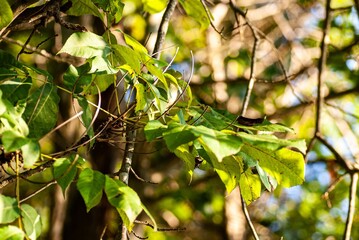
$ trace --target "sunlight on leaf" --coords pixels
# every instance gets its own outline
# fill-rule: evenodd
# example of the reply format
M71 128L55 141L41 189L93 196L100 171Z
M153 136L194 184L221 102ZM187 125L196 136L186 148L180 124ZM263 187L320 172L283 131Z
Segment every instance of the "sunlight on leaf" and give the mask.
M40 216L34 208L27 204L22 204L21 207L21 211L22 221L24 225L25 231L29 239L34 240L38 238L40 236L42 228L42 224L41 221Z
M13 13L9 4L8 1L4 0L0 0L0 7L1 5L0 12L0 30L4 27L5 27L11 22L13 17Z
M17 200L14 198L8 197L0 194L0 223L2 224L6 223L10 223L12 222L20 216L20 211L18 207Z
M106 176L105 190L108 200L112 206L114 206L120 214L121 218L128 229L131 231L134 222L143 209L142 208L142 204L140 199L137 194L133 189L129 187L119 180L110 178L111 177Z
M90 58L98 56L105 57L109 54L111 50L109 45L106 43L102 37L93 33L89 32L78 32L72 34L67 40L63 47L57 54L63 53L67 53L73 56L86 58Z
M0 229L0 235L2 240L22 240L25 238L25 234L22 230L15 226L9 225L8 226L2 227Z

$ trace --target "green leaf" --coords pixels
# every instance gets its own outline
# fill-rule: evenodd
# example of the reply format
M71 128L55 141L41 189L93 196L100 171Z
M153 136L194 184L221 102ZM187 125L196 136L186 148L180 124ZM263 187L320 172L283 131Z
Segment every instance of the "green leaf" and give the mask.
M124 36L126 43L130 46L137 52L142 56L147 56L149 59L148 52L148 51L144 46L131 36L122 32Z
M135 85L136 91L136 105L135 112L143 111L146 105L146 102L145 89L144 85L140 83L136 83Z
M9 225L10 226L1 227L0 230L0 235L2 240L22 240L25 238L25 234L22 230L15 226Z
M105 57L110 53L111 49L104 39L100 36L90 32L78 32L72 34L67 40L62 49L57 53L67 53L74 56L86 58L90 58L98 56Z
M21 207L21 212L22 220L26 234L29 239L34 240L38 238L36 237L39 237L41 233L42 227L40 216L34 208L27 204L22 204Z
M0 0L0 7L1 5L0 12L0 29L4 28L5 27L12 21L13 17L13 13L9 4L7 0Z
M12 222L20 216L20 211L18 207L17 201L15 198L9 197L2 195L0 195L0 223L3 224L10 223Z
M2 92L0 89L0 123L1 121L0 130L0 134L1 134L6 131L11 131L16 132L13 134L24 137L28 135L29 131L29 129L26 123L22 117L23 112L24 108L23 104L20 104L15 107L6 99L5 100L2 96Z
M91 123L93 119L92 112L88 102L86 98L79 95L75 97L76 98L83 111L83 113L81 116L84 126L88 129L87 134L91 139L94 135L93 125L92 127L91 124Z
M55 85L51 83L46 83L31 94L27 100L25 112L23 114L23 118L27 123L29 127L30 131L28 137L38 139L40 138L50 131L55 125L57 121L59 98L57 93L57 89Z
M1 139L4 147L7 152L10 152L15 151L19 149L30 142L30 139L29 139L25 137L20 133L16 131L13 131L9 130L4 132L3 131Z
M249 169L243 173L240 178L239 181L240 190L243 198L245 200L246 204L248 204L259 198L261 193L261 182L258 175L251 173L253 172Z
M108 59L104 56L96 56L87 60L90 64L91 65L91 69L89 73L97 73L96 75L105 73L110 74L118 73L117 72L117 70L112 67L112 65Z
M39 159L41 151L40 150L40 146L38 142L36 141L31 140L26 144L21 147L22 154L24 165L25 168L29 168L33 166L35 162Z
M292 150L284 148L274 151L269 150L256 146L245 144L241 150L259 162L259 166L270 175L276 179L278 183L285 187L289 187L297 185L302 184L304 180L305 168L305 162L302 154Z
M186 169L190 176L194 175L193 174L193 171L195 167L195 157L189 150L189 149L188 145L181 145L174 150L175 155L179 158L184 161Z
M21 69L24 66L19 62L18 62L14 56L9 53L5 51L0 49L0 67L4 67L6 69L11 69L11 67L13 67Z
M142 0L142 2L144 6L144 11L148 12L152 14L162 12L160 11L164 10L167 5L168 0Z
M210 23L210 22L206 13L205 8L204 8L199 0L179 0L179 2L185 10L187 14L196 20L200 25L202 30L207 29Z
M149 72L158 78L164 86L167 91L168 89L168 85L162 70L154 64L156 63L152 61L154 60L153 59L149 59L151 60L147 61L144 63Z
M252 145L258 146L270 150L274 151L279 149L283 147L291 147L296 148L303 153L307 152L306 151L306 143L304 139L300 140L293 140L279 139L275 136L271 134L260 134L256 135L250 134L243 132L239 132L238 131L237 136L241 137L243 141L251 144Z
M103 16L100 12L95 4L90 0L71 0L72 4L72 6L66 13L69 15L77 16L81 16L87 14L91 14L98 17L103 21L104 17Z
M95 171L89 168L87 168L82 171L80 175L77 183L77 187L86 205L87 212L89 212L92 208L100 203L102 197L103 191L103 189L105 185L105 175L97 171Z
M57 159L54 163L53 166L53 171L54 177L62 189L64 195L67 188L73 180L76 175L77 171L76 164L77 166L77 161L80 160L78 155L74 156L75 155L70 155L72 156Z
M223 158L232 155L237 154L240 150L243 144L242 140L238 137L233 135L227 134L202 126L194 127L193 128L192 132L200 136L200 142L202 146L203 146L207 153L211 153L215 156L217 161L221 162Z
M145 136L146 136L146 140L149 142L157 138L162 136L162 133L166 131L167 127L167 126L161 123L160 121L156 120L151 120L153 121L149 121L144 128Z
M76 94L82 93L83 92L85 87L89 86L92 80L92 75L87 73L90 71L91 67L89 63L87 63L77 67L70 65L64 74L63 78L65 87L70 91Z
M173 124L170 124L168 129L163 134L163 136L166 142L166 144L169 150L173 152L175 149L183 144L188 143L198 138L199 134L197 134L193 133L192 127L187 125L182 125L175 123L171 123Z
M258 165L255 166L261 181L268 191L271 192L273 190L272 187L271 182L270 184L269 178L266 172Z
M30 77L26 77L22 78L17 75L17 72L16 75L3 82L1 82L0 89L3 93L3 97L9 101L14 105L20 100L26 99L27 98L32 84L32 80ZM0 73L2 76L5 72L1 69L0 68Z
M116 208L120 215L126 227L131 231L132 227L133 227L133 223L137 217L141 212L143 210L141 201L137 194L133 189L129 187L119 180L110 178L111 177L106 176L105 190L109 203Z
M108 22L111 23L114 19L116 24L117 23L118 23L122 17L122 16L124 5L123 3L119 1L107 0L93 0L94 3L105 11L109 13L108 15L107 13Z
M195 125L202 125L209 128L216 130L221 130L226 128L230 126L231 122L233 122L234 121L230 120L221 114L210 107L207 107L203 110L202 107L195 106L197 107L191 107L189 111L189 113L196 121Z
M137 52L130 48L126 46L114 44L114 45L111 46L114 51L115 56L117 57L120 65L128 64L138 75L141 71L141 69L140 58Z
M230 193L236 188L237 184L236 178L232 175L230 174L226 171L218 169L215 169L215 170L223 183L224 183L225 186L228 194Z

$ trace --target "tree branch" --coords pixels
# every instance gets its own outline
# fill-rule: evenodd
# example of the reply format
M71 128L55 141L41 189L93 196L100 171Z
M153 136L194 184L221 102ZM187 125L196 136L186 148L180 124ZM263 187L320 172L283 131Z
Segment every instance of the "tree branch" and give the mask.
M350 191L349 200L348 213L345 228L343 240L350 240L351 238L351 231L353 223L355 210L356 195L358 179L359 177L359 172L355 172L351 174L351 178Z
M316 111L316 116L315 131L314 135L315 135L320 132L320 128L321 114L323 106L324 101L323 92L323 86L324 84L323 79L323 75L326 63L327 55L327 44L326 42L328 37L328 33L330 25L330 8L331 0L327 0L326 3L325 19L324 20L323 33L320 45L320 52L321 52L318 64L318 69L317 90Z
M30 177L31 176L37 173L39 173L45 170L49 167L51 167L54 162L54 161L51 160L33 169L28 170L19 174L19 177L24 178ZM12 175L5 179L0 182L0 189L4 188L6 186L11 183L13 183L16 179L17 176L16 175Z
M153 57L157 59L161 58L160 57L160 52L162 48L167 32L170 19L172 15L177 4L178 0L169 0L167 7L163 15L161 22L159 26L157 37L155 45L153 52Z

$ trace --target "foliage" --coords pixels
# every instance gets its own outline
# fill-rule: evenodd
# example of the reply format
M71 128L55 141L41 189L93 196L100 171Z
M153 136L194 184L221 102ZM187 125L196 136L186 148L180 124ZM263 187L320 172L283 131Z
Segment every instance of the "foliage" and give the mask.
M55 1L28 3L20 6L4 1L0 13L0 40L12 45L11 38L23 38L11 33L28 19L27 13L40 10L46 13L41 22L49 22L51 13L64 30L64 45L53 54L41 52L41 42L30 55L41 54L53 60L68 62L64 71L56 73L36 65L25 57L28 45L37 36L35 30L43 31L42 25L33 23L34 30L16 57L14 49L0 50L0 112L1 162L6 176L0 178L4 186L14 181L16 191L0 194L0 235L12 239L37 239L45 232L40 215L34 206L24 203L23 194L33 196L20 185L20 178L28 179L32 175L41 177L44 169L51 167L49 182L60 186L64 198L68 197L69 189L76 188L82 198L87 212L91 212L106 201L117 214L121 222L113 224L119 227L122 223L130 233L145 215L152 221L144 223L162 236L156 222L161 212L173 214L168 219L180 219L188 222L195 211L218 222L225 223L220 213L225 208L224 188L229 195L237 186L246 205L255 206L270 193L273 200L287 188L303 184L305 177L305 154L311 153L326 160L331 157L317 142L323 143L341 164L342 174L349 173L353 176L355 164L346 164L322 137L337 127L333 121L319 129L320 116L303 117L298 125L314 127L314 133L294 124L298 120L291 115L277 118L285 124L268 121L289 103L304 104L307 97L304 89L298 96L284 68L299 68L290 57L297 54L295 49L289 50L281 38L271 43L262 31L253 26L249 15L233 4L216 3L212 10L204 1L178 1L178 6L183 14L174 16L178 21L172 23L168 31L169 40L184 48L175 53L164 50L162 59L154 57L143 39L137 38L141 24L133 24L129 30L122 26L127 21L144 18L137 13L140 5L150 16L162 12L170 4L166 1L78 1ZM153 160L159 170L161 165L174 167L172 160L162 161L158 159L181 159L185 170L176 175L179 184L194 184L193 189L179 189L166 194L162 185L142 189L135 185L128 185L129 173L137 166L133 156L134 143L140 143L142 134L149 146L159 144L171 153ZM350 17L338 12L328 33L323 32L331 39L333 58L328 58L327 63L331 69L327 90L335 95L337 73L345 77L348 85L355 85L356 71L350 71L335 59L344 57L353 59L353 55L337 53L335 49L346 48L357 40L357 26L350 23ZM227 76L245 76L250 82L245 98L252 97L250 102L245 99L235 103L243 107L241 116L229 113L219 98L231 94L244 94L243 84L223 91L218 83L226 81L224 71ZM110 173L98 170L90 154L103 142L120 149L125 148L121 165L108 162L112 169ZM205 37L215 36L230 46L236 41L236 29L241 27L239 17L246 22L245 37L250 33L254 43L243 43L243 49L225 53L212 49L202 54L199 46L214 47L216 41L205 43ZM49 142L67 125L78 121L81 125L73 134L75 141L67 141L63 149L51 149ZM62 18L60 12L79 17L89 14L100 22L101 30L84 31L84 27L68 22ZM197 180L206 173L217 178L225 185L217 193L211 188L211 181L200 191L196 192ZM269 78L271 83L276 82L275 75L284 75L286 83L251 92L254 82ZM223 28L231 28L230 33L216 29L214 13L224 6L232 10L232 15L222 16ZM74 114L64 119L63 95L70 99ZM332 1L332 8L353 8L351 1ZM301 206L300 217L305 219L309 210ZM178 68L189 63L189 76ZM248 104L254 109L250 118L245 117ZM196 58L184 51L187 47L197 52ZM310 195L309 184L304 184L303 195ZM295 234L278 231L280 235L292 238ZM208 87L210 78L214 79L218 87ZM301 1L295 4L304 8L311 3ZM110 98L112 105L104 106L103 98ZM293 91L286 102L279 100L288 95L289 89ZM302 47L313 39L300 39ZM159 205L151 204L150 198L158 198ZM187 207L187 198L193 200L193 208ZM265 114L270 111L273 116L256 118ZM210 69L214 74L200 75ZM146 190L157 193L147 197ZM185 34L176 34L176 26ZM310 140L308 150L306 141L297 136ZM204 85L198 89L198 78ZM321 113L321 102L315 104ZM294 211L288 208L288 219ZM283 53L276 50L281 47L286 48ZM323 100L324 96L319 92L317 98ZM319 80L323 74L318 66ZM261 219L270 219L269 213ZM288 10L287 18L294 14ZM315 40L317 45L326 43ZM271 219L272 224L280 219ZM324 23L313 21L319 26ZM274 233L276 227L270 226ZM259 9L261 4L253 6ZM323 54L318 61L323 61Z

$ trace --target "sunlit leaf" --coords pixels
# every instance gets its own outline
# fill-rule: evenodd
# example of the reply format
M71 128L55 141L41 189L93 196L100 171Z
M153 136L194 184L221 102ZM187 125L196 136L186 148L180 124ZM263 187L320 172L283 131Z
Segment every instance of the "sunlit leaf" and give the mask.
M33 140L31 140L26 144L21 147L21 149L23 160L24 166L25 168L29 168L33 166L35 162L39 159L41 151L40 150L40 146L38 142Z
M118 58L121 65L128 64L136 73L140 73L141 69L139 68L141 67L140 62L140 58L138 54L132 49L126 46L120 45L112 45L111 47L113 48L115 56Z
M16 131L13 131L9 130L2 133L2 137L1 138L4 148L9 152L15 151L19 149L30 142L30 139L29 139L25 137L20 133Z
M131 36L127 34L123 33L124 35L125 40L127 44L133 48L133 50L134 50L140 54L148 55L148 51L144 46Z
M215 157L217 161L221 162L224 157L229 156L235 154L239 152L243 144L242 140L236 136L227 134L201 126L193 127L192 132L200 136L201 143L207 152L212 152Z
M81 16L85 14L91 14L98 17L103 21L103 16L100 12L98 8L94 5L93 1L89 0L72 0L72 6L67 12L68 15L79 16Z
M247 204L248 204L259 198L261 193L261 183L260 179L258 175L252 173L250 169L246 170L241 176L239 180L239 185L242 196L246 203Z
M257 146L261 147L274 151L280 149L278 148L287 147L291 147L296 148L303 153L307 152L306 151L306 144L305 140L292 140L280 139L275 136L272 134L258 134L256 135L250 134L243 132L238 132L237 134L243 141L251 144Z
M133 226L133 223L142 210L142 204L137 194L133 189L129 187L119 180L110 178L111 177L106 176L105 190L108 200L112 206L116 208L120 215L126 227L131 230Z
M40 216L34 208L27 204L22 204L21 207L21 214L22 220L26 234L29 239L34 240L41 235L42 225L41 221Z
M17 200L14 198L5 196L0 194L0 223L2 224L6 223L10 223L12 222L20 216L20 211L18 207Z
M136 112L143 111L146 105L145 90L145 89L144 85L140 83L136 83L135 85L136 91L136 106L135 110Z
M260 167L270 175L276 179L280 185L285 187L289 187L297 185L302 184L304 180L305 168L305 162L302 154L292 150L284 148L274 151L269 150L256 146L246 144L242 147L242 151L258 161Z
M142 0L142 2L144 6L144 11L148 12L152 14L160 12L166 7L168 1L166 0Z
M25 238L25 234L22 230L15 226L9 225L0 228L0 235L2 240L22 240Z
M193 171L195 167L195 157L189 150L188 146L186 145L181 145L174 150L175 155L179 158L184 161L186 170L189 173L190 177L193 175Z
M63 47L58 53L67 53L73 56L81 57L86 58L90 58L98 56L105 57L110 53L111 49L109 45L104 41L103 37L90 32L76 32L71 35L67 40Z
M77 187L81 195L85 202L87 211L88 212L95 206L99 204L101 200L103 191L105 184L105 175L97 171L95 171L89 168L87 168L82 171L80 175L77 183Z
M179 0L179 2L185 10L188 15L192 17L200 24L202 30L203 29L207 29L210 23L204 7L202 6L201 1L197 0Z
M0 7L1 5L0 12L0 29L7 26L12 20L13 16L13 13L9 4L7 0L0 0Z

